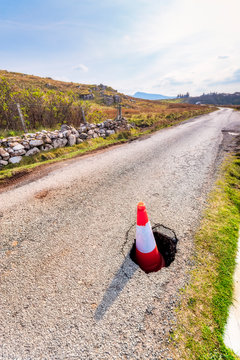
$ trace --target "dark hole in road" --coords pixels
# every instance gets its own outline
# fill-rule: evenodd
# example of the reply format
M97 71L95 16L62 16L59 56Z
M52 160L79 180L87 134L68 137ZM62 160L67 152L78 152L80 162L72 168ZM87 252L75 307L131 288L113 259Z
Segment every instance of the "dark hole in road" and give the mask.
M157 247L159 251L162 255L165 261L165 266L168 267L175 259L175 255L177 251L177 245L178 239L174 231L174 230L171 229L165 226L160 224L155 224L152 228L156 243ZM137 264L136 259L136 238L132 247L130 251L130 257L133 262Z

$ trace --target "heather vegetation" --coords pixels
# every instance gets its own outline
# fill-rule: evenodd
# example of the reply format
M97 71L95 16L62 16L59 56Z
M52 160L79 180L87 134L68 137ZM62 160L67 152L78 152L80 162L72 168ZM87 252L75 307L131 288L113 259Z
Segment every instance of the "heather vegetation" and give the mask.
M71 123L75 125L79 124L79 120L81 121L82 116L81 107L83 101L78 99L76 95L72 91L64 92L51 89L44 91L39 88L26 88L15 90L9 81L4 76L0 80L0 128L3 129L20 130L21 124L19 120L19 116L16 103L19 103L28 129L36 129L40 127L50 128L55 127L59 124L67 123ZM84 108L88 108L86 103Z
M90 123L99 123L109 118L114 119L117 113L117 107L120 101L123 106L123 116L129 121L140 127L149 127L156 123L160 126L164 126L180 120L208 112L208 108L203 109L198 106L175 102L155 101L136 99L119 93L110 87L103 85L90 85L75 83L70 83L29 75L4 71L0 71L0 136L4 137L22 133L22 126L17 108L17 103L19 103L26 125L28 131L44 129L58 129L63 124L68 124L77 128L84 121L82 109L84 112L86 121Z

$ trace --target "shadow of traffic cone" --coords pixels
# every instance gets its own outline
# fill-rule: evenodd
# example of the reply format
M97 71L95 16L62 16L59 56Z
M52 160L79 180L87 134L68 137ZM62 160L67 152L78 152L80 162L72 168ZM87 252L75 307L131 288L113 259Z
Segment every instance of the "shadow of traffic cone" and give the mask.
M164 259L158 250L152 230L148 217L146 210L145 204L143 202L139 202L137 208L137 215L136 238L136 261L141 268L143 270L147 273L151 272L155 272L159 270L166 265Z

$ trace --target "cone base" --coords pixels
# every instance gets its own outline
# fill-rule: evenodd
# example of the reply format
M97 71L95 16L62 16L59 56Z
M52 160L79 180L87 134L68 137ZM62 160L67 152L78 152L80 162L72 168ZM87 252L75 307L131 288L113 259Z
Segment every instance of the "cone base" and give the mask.
M145 273L155 272L159 270L166 265L163 257L162 256L159 252L156 245L156 247L152 252L148 253L143 253L136 249L136 261L137 263L143 271L147 272Z

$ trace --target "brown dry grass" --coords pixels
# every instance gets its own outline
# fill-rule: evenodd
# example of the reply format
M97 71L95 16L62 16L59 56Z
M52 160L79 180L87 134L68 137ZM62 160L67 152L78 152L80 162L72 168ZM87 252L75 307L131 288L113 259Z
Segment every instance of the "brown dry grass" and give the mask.
M150 117L154 118L154 122L170 117L172 115L175 119L179 120L206 112L207 108L204 109L198 106L185 103L144 100L140 99L134 99L133 97L118 93L109 87L104 91L95 91L93 85L82 84L69 82L64 82L56 80L18 73L8 72L4 70L0 70L0 78L5 78L10 85L11 93L16 92L18 93L27 89L31 89L28 95L26 95L21 104L25 106L28 130L38 130L42 127L49 128L58 128L63 122L77 127L82 120L80 106L85 106L85 114L88 122L100 122L109 118L114 119L117 114L116 104L112 106L105 106L103 103L102 94L118 94L121 96L123 108L122 113L130 122L134 116ZM16 109L15 102L8 105L8 112L2 110L2 116L0 119L0 125L2 128L2 136L9 136L4 132L19 131L23 130ZM95 99L87 102L81 102L79 95L91 91L94 93ZM33 89L40 89L42 93L46 94L44 103L41 96L37 97L32 94ZM51 105L52 100L60 102L55 105ZM51 109L46 111L49 106ZM24 100L27 105L24 105Z

